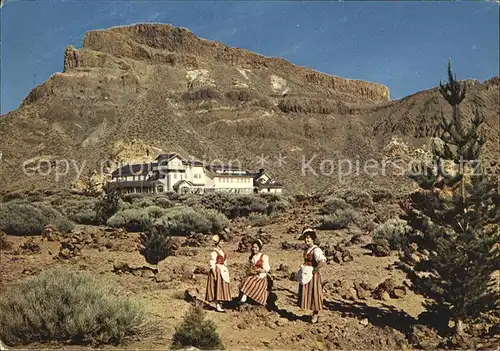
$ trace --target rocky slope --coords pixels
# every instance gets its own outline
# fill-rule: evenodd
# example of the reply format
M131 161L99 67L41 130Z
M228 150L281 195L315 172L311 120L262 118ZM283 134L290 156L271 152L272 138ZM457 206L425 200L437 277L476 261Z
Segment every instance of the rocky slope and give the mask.
M378 177L368 178L355 172L339 177L339 168L346 165L346 159L361 162L371 158L381 159L380 150L388 141L388 136L397 135L424 142L441 107L447 111L444 102L435 90L422 92L395 102L389 101L389 89L378 84L335 77L294 65L283 59L267 57L198 38L188 30L165 25L140 24L86 33L82 49L67 47L64 58L64 72L55 74L29 94L19 109L1 117L0 124L2 158L0 178L9 190L31 187L67 186L74 181L79 170L98 169L103 164L147 159L143 148L150 149L152 158L160 151L175 152L207 161L216 159L241 164L250 168L266 168L292 191L312 191L347 184L368 186L372 183L386 185L394 183L392 178ZM498 153L499 78L480 84L471 82L471 93L464 105L467 112L472 105L480 105L487 116L487 131L490 136L490 153ZM267 157L265 164L258 162L261 155ZM57 167L62 175L56 176Z

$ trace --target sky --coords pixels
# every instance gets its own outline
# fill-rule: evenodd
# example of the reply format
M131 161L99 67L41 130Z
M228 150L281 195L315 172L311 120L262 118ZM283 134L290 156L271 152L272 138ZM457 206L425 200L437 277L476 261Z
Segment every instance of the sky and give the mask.
M436 86L440 80L445 80L448 58L452 59L453 69L459 79L475 79L483 81L499 74L499 1L412 2L408 1L325 1L321 2L261 1L154 1L127 0L115 1L87 0L3 0L0 10L1 42L1 115L16 109L32 89L63 69L65 47L70 44L80 49L86 31L138 23L166 23L188 29L201 38L218 41L230 46L242 48L264 55L284 58L295 64L340 77L376 82L388 86L393 100Z

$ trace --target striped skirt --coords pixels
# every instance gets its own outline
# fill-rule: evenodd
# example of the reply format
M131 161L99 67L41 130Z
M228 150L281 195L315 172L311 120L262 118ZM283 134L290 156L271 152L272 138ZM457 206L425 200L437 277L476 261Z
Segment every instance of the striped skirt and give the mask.
M208 275L206 294L205 300L209 302L220 301L231 301L232 299L230 289L230 284L224 281L219 270L217 268L216 273L216 277L211 269Z
M324 300L322 288L322 282L321 277L319 273L315 273L309 283L303 285L299 284L298 299L298 304L301 309L316 311L323 310L323 300Z
M268 289L268 282L267 277L261 278L256 275L252 275L246 277L242 283L241 288L241 292L256 302L262 305L266 305L269 294Z

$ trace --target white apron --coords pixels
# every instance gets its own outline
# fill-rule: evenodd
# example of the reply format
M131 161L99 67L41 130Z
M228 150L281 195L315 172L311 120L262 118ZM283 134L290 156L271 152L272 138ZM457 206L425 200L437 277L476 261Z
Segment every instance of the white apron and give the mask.
M230 283L230 278L228 269L226 265L222 264L216 264L216 268L218 268L224 281L228 283ZM216 252L220 255L222 255L222 252L217 249L214 251ZM225 259L225 253L224 255L224 261Z
M218 264L216 264L216 266L219 270L224 281L228 283L230 283L230 280L228 268L224 265Z
M299 271L298 272L298 278L299 284L304 285L310 282L313 276L313 267L311 266L301 265L301 267Z

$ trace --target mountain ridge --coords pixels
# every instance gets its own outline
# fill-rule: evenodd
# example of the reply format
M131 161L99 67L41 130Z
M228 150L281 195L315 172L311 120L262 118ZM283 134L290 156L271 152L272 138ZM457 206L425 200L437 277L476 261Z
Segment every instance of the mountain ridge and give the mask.
M87 32L81 50L68 45L64 54L64 71L55 74L30 92L19 109L0 118L0 131L4 136L0 142L5 167L0 167L0 176L9 191L32 187L70 186L78 173L75 166L61 179L53 179L58 160L67 160L91 170L120 161L145 160L144 148L173 152L206 160L237 160L248 168L264 168L291 191L322 191L341 186L391 186L404 180L400 176L397 183L391 175L381 177L350 174L342 179L338 177L340 163L355 160L382 160L384 147L393 136L401 136L414 147L427 143L442 108L446 114L449 108L434 88L397 100L389 101L389 89L380 84L329 76L307 68L296 66L283 59L272 58L197 37L189 31L166 25L140 24ZM464 114L470 114L473 106L480 106L487 116L489 158L498 155L498 104L499 78L495 77L483 83L470 82L471 92L463 104ZM23 165L40 168L40 158L47 159L45 171L37 171L37 176L24 174ZM322 163L338 166L331 173L315 176ZM304 164L312 158L312 172L304 174ZM258 163L260 155L268 156L267 164ZM140 147L135 151L134 140ZM49 176L38 176L49 172Z

